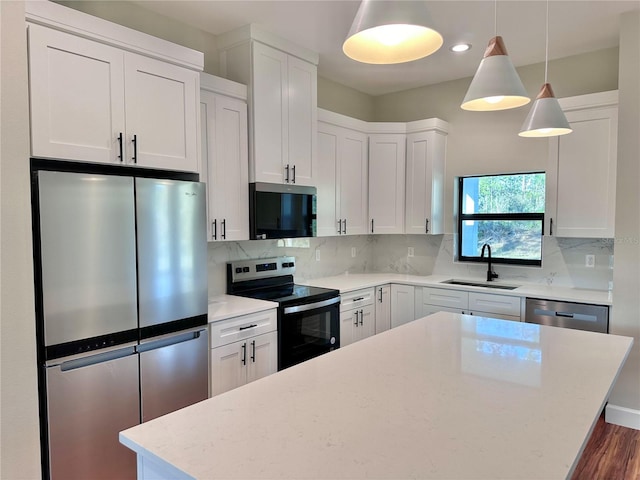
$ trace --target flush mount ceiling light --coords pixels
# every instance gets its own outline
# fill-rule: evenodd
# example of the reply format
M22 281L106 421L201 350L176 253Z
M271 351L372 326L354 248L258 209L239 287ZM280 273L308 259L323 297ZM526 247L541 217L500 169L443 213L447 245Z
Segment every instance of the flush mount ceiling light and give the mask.
M458 53L460 53L465 52L471 49L471 44L465 43L458 43L460 44L455 44L448 48L453 52Z
M352 59L360 62L374 64L392 64L408 62L428 56L438 50L443 45L443 38L437 31L431 28L432 23L424 1L396 1L390 2L371 0L363 0L357 12L346 40L343 45L343 52Z
M547 82L548 66L548 34L549 2L547 0L546 21L545 73L545 78L544 83L526 119L522 126L519 136L526 137L545 137L565 135L572 132L566 117L554 95L551 85Z
M508 55L502 37L497 35L497 2L496 0L494 13L495 17L495 35L490 41L461 106L463 110L478 111L494 111L519 107L530 102L525 89Z

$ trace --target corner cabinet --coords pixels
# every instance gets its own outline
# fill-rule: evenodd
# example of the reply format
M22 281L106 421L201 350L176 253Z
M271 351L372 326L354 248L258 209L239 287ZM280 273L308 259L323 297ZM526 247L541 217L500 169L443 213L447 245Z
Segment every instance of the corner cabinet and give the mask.
M50 2L28 2L26 9L29 43L29 76L31 135L31 155L39 157L119 164L199 172L198 134L199 72L204 64L202 54Z
M369 202L369 233L384 234L404 233L405 195L406 135L402 133L375 133L369 135ZM370 124L370 128L384 129L384 126L393 126L393 124Z
M200 109L201 116L202 180L207 182L208 210L207 237L209 241L232 240L249 240L248 171L248 137L246 91L246 86L203 73L201 74Z
M210 324L210 338L211 352L210 356L211 392L211 397L277 372L277 309L266 310L266 311L232 318Z
M545 232L559 237L606 238L614 238L617 146L618 91L601 93L558 99L573 130L570 134L550 139L549 143L550 151L546 179L547 215Z
M448 123L438 119L429 119L407 123L406 169L405 229L405 234L444 234L444 179Z
M367 234L368 164L368 136L361 129L367 123L318 108L318 162L319 166L317 180L317 236L354 235Z
M286 183L315 186L317 172L316 159L317 111L317 71L318 55L291 44L252 25L219 36L221 72L224 77L247 85L249 89L250 147L249 159L250 165L249 177L251 182Z

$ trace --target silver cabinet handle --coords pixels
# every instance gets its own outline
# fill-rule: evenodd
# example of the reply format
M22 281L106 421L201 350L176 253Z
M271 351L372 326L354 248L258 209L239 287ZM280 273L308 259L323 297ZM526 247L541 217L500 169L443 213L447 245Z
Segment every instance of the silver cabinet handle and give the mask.
M358 324L358 312L357 310L354 312L355 316L355 322L354 324L357 328Z
M337 224L338 222L338 234L341 235L342 233L342 219L338 219Z

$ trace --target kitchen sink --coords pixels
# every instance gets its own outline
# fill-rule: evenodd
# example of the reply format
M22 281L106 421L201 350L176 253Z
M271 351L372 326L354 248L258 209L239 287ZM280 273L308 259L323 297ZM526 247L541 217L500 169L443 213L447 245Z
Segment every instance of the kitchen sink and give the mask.
M508 285L497 283L481 282L477 282L461 280L452 279L450 280L443 281L439 283L466 286L482 287L486 288L506 290L513 290L519 287L518 285Z

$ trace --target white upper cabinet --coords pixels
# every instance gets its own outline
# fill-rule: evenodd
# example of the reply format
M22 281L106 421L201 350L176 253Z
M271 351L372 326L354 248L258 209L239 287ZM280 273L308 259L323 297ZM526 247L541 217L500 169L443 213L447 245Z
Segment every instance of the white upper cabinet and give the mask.
M249 177L251 182L286 183L315 186L317 173L316 157L317 121L317 55L260 30L253 24L219 37L221 70L224 77L247 84L249 88L249 122L250 166Z
M369 182L369 233L385 234L404 233L405 196L406 134L380 133L369 135L369 170L368 174Z
M559 101L573 130L570 134L550 139L550 150L546 181L547 189L547 215L545 231L558 237L607 238L614 238L617 143L618 91L612 91L560 99Z
M421 121L411 122L407 125L406 182L405 221L405 234L444 234L444 178L448 124L438 119L430 119Z
M208 241L231 240L249 240L248 197L248 138L246 92L246 86L224 79L202 73L201 80L200 104L201 108L202 180L207 182L208 208Z
M29 41L31 152L33 156L72 160L109 163L191 171L199 171L198 132L198 70L202 69L203 57L201 53L122 27L51 2L26 2ZM99 41L85 38L90 31Z
M359 130L365 123L334 113L319 109L318 136L317 216L317 236L352 235L367 234L367 207L368 189L367 176L368 154L367 134Z

